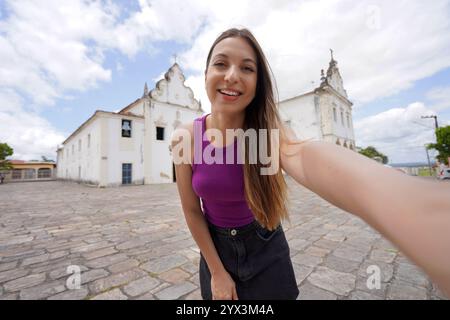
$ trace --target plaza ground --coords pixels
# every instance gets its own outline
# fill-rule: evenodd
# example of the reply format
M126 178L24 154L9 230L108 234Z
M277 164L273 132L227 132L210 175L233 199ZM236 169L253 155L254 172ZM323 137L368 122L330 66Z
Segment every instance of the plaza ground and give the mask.
M0 299L200 299L198 271L199 251L186 226L175 184L152 185L111 188L96 188L70 182L50 181L0 184ZM386 240L361 220L333 206L287 177L290 193L291 223L285 223L284 227L289 243L301 299L445 299L444 295L432 284L426 275ZM69 265L81 269L80 289L70 289L71 275L68 271ZM367 279L372 275L373 265L380 271L381 281L379 289L367 286Z

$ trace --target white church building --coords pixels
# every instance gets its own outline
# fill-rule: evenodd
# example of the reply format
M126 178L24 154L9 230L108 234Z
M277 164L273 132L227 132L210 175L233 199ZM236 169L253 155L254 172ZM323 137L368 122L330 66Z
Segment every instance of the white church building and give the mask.
M185 78L178 64L176 62L149 93L146 84L143 96L118 112L97 111L65 140L57 151L57 178L96 185L100 187L136 184L170 183L175 181L174 165L169 147L172 133L182 123L190 122L204 114L200 102L195 99L192 90L184 85ZM323 70L320 86L311 91L280 102L279 106L281 117L285 124L291 127L299 138L329 141L350 149L355 150L355 143L351 111L352 104L348 99L336 62L332 57L325 77Z
M299 139L325 140L356 151L352 117L352 103L348 98L346 91L343 86L343 82L337 66L337 61L334 59L331 50L331 60L326 75L322 69L320 86L309 92L281 101L279 105L281 118L285 123L293 129Z
M179 66L175 63L160 81L156 83L156 88L148 92L146 84L143 96L118 112L97 111L65 140L57 151L57 177L61 179L72 180L95 185L101 187L133 184L172 183L175 179L174 168L169 148L171 135L179 124L192 121L204 113L199 102L194 97L193 91L184 85L185 78Z

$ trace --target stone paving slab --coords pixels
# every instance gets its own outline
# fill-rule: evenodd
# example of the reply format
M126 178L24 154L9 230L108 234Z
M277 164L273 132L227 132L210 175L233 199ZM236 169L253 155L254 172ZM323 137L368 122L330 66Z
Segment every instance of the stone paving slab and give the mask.
M51 181L47 182L12 183L0 185L0 300L13 299L49 299L53 300L84 299L135 299L144 300L167 299L201 299L198 273L199 251L186 226L175 184L132 186L113 188L95 188L70 182ZM291 254L300 294L298 300L321 299L357 300L400 299L447 299L421 270L399 252L397 248L361 220L333 206L288 178L291 222L283 225L291 248ZM380 271L380 287L372 287L371 279L373 267ZM78 289L73 288L77 276L81 276ZM67 268L76 266L79 273Z

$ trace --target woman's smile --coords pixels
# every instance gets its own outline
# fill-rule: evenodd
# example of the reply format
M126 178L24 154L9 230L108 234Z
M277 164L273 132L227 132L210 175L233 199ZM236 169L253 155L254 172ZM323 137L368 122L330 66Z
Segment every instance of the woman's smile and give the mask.
M227 101L228 102L233 102L239 99L239 98L242 94L242 93L236 90L230 89L220 89L216 90L222 95L223 100Z

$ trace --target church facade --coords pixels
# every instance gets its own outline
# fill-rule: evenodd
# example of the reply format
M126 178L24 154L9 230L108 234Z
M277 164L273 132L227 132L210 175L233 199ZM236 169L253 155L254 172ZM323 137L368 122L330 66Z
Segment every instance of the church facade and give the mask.
M143 96L118 112L97 111L64 141L57 151L57 178L91 184L101 187L134 184L170 183L175 181L174 168L169 148L171 135L180 124L192 121L204 113L199 102L194 97L193 91L184 85L185 78L179 66L175 63L149 93L146 84Z
M291 127L296 134L298 138L303 139L324 140L356 151L352 117L352 103L348 98L336 61L331 53L331 60L326 75L322 69L320 86L309 92L281 101L279 106L281 117L285 124Z

